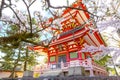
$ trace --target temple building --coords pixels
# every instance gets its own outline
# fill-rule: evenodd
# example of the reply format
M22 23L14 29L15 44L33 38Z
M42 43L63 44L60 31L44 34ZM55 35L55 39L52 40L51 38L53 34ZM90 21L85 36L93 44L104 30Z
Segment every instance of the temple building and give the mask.
M105 45L105 44L99 32L96 28L96 25L94 25L94 21L90 16L85 6L82 2L83 1L79 0L73 4L72 5L71 7L78 8L80 9L73 9L69 8L65 9L61 15L63 19L61 22L62 30L63 30L62 33L59 34L59 37L58 37L51 42L48 49L47 48L48 64L45 69L41 70L42 76L53 76L62 74L60 75L64 76L79 75L91 76L100 75L104 76L109 74L107 72L105 68L95 63L93 57L96 54L100 54L96 52L93 54L89 52L80 52L83 47L84 49L84 44L90 45L98 47L101 45ZM81 9L83 10L78 10Z

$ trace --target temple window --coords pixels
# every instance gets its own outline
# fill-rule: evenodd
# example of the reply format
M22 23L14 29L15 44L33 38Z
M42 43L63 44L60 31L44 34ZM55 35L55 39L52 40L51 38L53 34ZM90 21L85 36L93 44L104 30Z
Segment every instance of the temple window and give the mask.
M70 59L73 59L78 58L78 52L70 52Z
M57 58L55 56L51 56L50 58L50 62L55 62L55 58Z
M85 54L83 53L81 53L82 59L85 59Z

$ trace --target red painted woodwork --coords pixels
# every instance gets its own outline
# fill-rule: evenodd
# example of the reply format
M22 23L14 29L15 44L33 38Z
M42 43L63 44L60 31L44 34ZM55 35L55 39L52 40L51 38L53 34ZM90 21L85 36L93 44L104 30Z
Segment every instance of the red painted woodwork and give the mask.
M50 49L51 48L54 46L55 49L48 50L48 52L49 56L48 57L52 56L55 55L56 55L56 60L55 64L56 63L60 62L58 61L58 57L61 55L66 55L66 61L69 62L75 60L83 60L89 58L89 57L92 58L92 54L85 52L87 53L80 53L80 50L84 47L83 44L85 43L89 45L91 45L91 44L88 40L87 42L87 38L83 37L87 35L89 39L90 40L92 40L90 41L96 45L94 46L99 46L98 43L96 43L96 40L100 43L99 44L104 44L101 38L97 32L99 31L94 30L94 26L92 25L92 21L88 22L90 23L84 24L84 23L90 19L90 18L89 14L85 11L86 9L86 7L80 2L81 3L76 3L72 5L72 6L76 8L80 6L82 10L83 9L85 10L83 11L72 9L69 8L64 10L62 16L65 19L63 20L62 20L61 24L63 29L63 33L61 33L59 38L57 40L53 40L50 45ZM77 54L78 56L76 58L70 59L70 53L73 52L77 52ZM95 36L96 39L93 38L91 37L94 36ZM76 55L73 54L73 56L77 56ZM93 28L93 30L89 29L92 28ZM93 32L92 33L92 34L89 33Z
M103 68L101 68L95 64L93 64L94 60L93 62L92 56L96 54L98 54L98 52L90 54L92 53L88 52L84 52L84 53L80 51L83 47L84 49L84 44L95 46L105 45L105 44L101 37L99 33L95 28L96 27L92 24L92 20L90 20L90 16L87 11L86 13L86 8L83 3L82 5L82 0L76 0L79 1L73 4L72 3L72 7L76 8L83 9L83 10L72 9L68 8L64 10L62 15L60 16L64 19L59 23L61 23L62 29L62 33L59 34L59 38L53 39L49 46L50 47L46 49L39 47L34 47L35 50L42 49L47 52L48 59L48 63L49 69L53 68L53 65L55 68L59 67L60 69L60 66L63 71L65 66L65 71L69 69L68 68L72 66L72 67L77 65L78 66L82 66L86 68L86 70L88 70L90 71L90 75L93 75L93 69L100 70L104 71L106 73L105 69ZM55 19L53 18L51 18L47 21L50 22L51 22ZM55 28L51 27L51 30L58 30ZM95 69L94 67L95 65Z
M79 2L78 3L74 3L72 6L75 8L81 7L79 8L84 10L71 9L69 8L65 9L61 15L61 17L64 19L59 23L61 23L62 29L63 30L62 33L58 34L61 36L59 38L52 40L52 41L49 46L49 48L42 50L45 51L48 53L48 64L51 63L59 63L61 58L65 58L66 62L69 62L75 60L83 60L89 58L89 57L92 58L92 54L90 53L81 53L80 50L84 47L83 44L85 44L85 43L89 45L100 46L101 44L104 45L104 42L101 37L97 30L93 29L96 27L92 24L92 20L90 20L90 15L86 11L86 7L82 4L81 0L79 0ZM51 62L50 63L50 58L53 56L55 56L55 61ZM48 22L52 22L54 18L50 18L48 21ZM52 28L51 26L51 30L56 30L56 28ZM74 57L76 58L74 58L70 59L71 55ZM65 55L65 57L62 57L60 58L61 55ZM76 53L71 53L71 52L75 52ZM38 48L33 48L36 49ZM39 48L42 49L44 48Z

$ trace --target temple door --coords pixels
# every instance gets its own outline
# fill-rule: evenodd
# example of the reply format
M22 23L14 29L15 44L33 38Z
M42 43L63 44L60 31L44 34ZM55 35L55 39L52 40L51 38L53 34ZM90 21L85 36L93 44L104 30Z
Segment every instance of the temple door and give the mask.
M66 55L60 55L58 58L58 67L61 68L61 62L66 63Z

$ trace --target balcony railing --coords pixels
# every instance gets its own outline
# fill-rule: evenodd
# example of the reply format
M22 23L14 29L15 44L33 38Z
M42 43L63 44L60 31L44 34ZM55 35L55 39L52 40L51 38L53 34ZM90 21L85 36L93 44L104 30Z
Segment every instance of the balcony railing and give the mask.
M79 66L83 67L88 70L96 68L97 69L99 69L105 71L105 67L103 67L97 64L90 59L87 59L83 60L77 60L64 63L63 62L59 63L52 63L51 65L51 63L47 66L45 66L45 68L39 71L43 71L41 72L51 70L60 69L64 71L64 70L67 71L68 71L69 66L70 67L74 67Z

